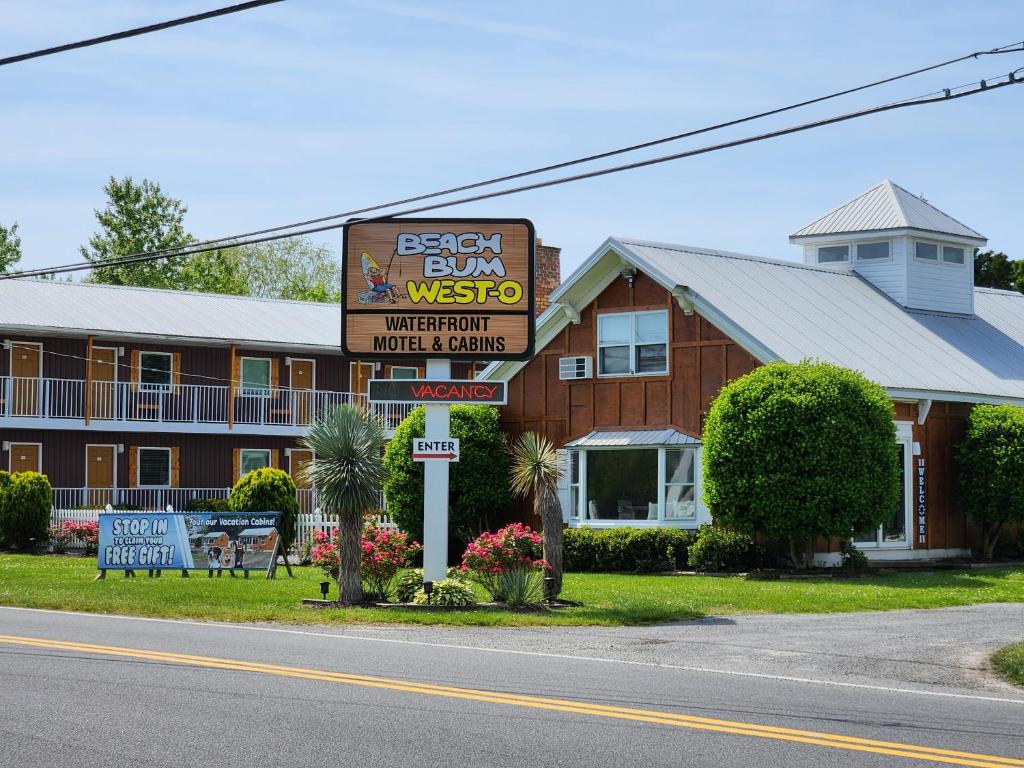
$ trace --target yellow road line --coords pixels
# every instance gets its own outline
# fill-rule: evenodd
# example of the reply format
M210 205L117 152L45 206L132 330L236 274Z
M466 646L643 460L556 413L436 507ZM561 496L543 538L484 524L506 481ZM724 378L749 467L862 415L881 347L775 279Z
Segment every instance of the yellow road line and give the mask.
M1024 760L828 733L701 717L662 711L603 705L545 697L438 685L413 681L203 656L8 635L0 635L0 643L128 658L136 658L191 666L268 674L287 677L345 684L577 714L613 718L792 742L982 768L1006 768L1010 766L1024 766Z

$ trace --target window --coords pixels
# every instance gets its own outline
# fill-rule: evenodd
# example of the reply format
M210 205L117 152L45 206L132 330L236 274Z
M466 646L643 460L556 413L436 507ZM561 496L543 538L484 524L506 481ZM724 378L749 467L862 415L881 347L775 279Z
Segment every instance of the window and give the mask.
M587 471L586 476L587 520L614 520L619 521L658 520L658 450L649 448L638 449L594 450L586 452Z
M938 262L939 256L939 247L934 243L915 241L915 258L925 261Z
M169 487L171 475L171 450L167 448L138 448L138 487Z
M580 480L580 451L570 451L568 458L569 505L570 518L579 518Z
M241 390L243 395L268 395L270 388L270 382L271 360L266 358L241 358Z
M961 247L943 246L942 253L942 259L944 263L948 263L961 265L965 263L965 249Z
M849 252L850 246L846 244L842 245L822 246L817 249L817 259L819 264L826 264L847 262L849 259Z
M695 468L696 448L685 448L683 449L665 449L665 510L664 519L669 520L687 520L696 521L697 514L696 503Z
M172 383L172 368L173 354L164 352L140 352L139 359L140 370L139 375L140 388L147 390L164 390L169 389Z
M908 534L912 532L912 524L908 527L908 510L912 509L912 498L913 476L908 477L908 467L912 467L914 463L913 453L912 424L903 422L896 422L901 494L899 506L893 515L877 528L855 531L853 537L854 541L859 548L907 548L911 546Z
M882 242L864 243L860 243L856 244L856 257L858 261L877 260L882 260L890 258L890 245L889 241L880 241Z
M390 370L390 378L392 379L403 380L416 379L418 375L418 370L416 367L396 366L392 366Z
M599 375L605 376L622 375L647 375L668 373L668 312L663 310L629 313L602 314L598 316L598 347Z
M252 471L270 467L271 461L270 450L266 449L242 449L240 452L239 468L241 477Z

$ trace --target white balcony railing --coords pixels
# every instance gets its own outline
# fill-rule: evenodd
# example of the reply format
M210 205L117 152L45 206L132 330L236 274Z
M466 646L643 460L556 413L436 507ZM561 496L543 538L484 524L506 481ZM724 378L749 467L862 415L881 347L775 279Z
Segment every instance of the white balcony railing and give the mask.
M369 404L364 395L355 393L278 388L257 391L218 385L151 385L128 382L91 382L69 379L0 377L0 419L56 419L88 421L98 426L113 422L147 422L165 424L225 424L305 427L324 413L345 403L363 403L379 415L390 432L413 408L408 404Z

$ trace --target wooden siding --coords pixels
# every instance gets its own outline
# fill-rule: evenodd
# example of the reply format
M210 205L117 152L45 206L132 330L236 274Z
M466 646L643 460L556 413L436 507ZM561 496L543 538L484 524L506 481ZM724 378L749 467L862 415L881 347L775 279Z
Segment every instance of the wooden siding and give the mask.
M970 405L955 403L933 403L924 425L914 425L914 441L920 443L922 455L926 462L926 545L918 544L915 536L915 547L936 549L970 547L978 548L980 540L976 532L971 529L965 516L959 509L957 501L957 479L959 470L955 457L956 446L965 434Z

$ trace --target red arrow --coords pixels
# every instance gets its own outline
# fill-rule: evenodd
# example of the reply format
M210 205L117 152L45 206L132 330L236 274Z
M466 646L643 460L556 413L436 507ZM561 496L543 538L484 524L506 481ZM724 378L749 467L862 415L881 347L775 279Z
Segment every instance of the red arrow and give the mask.
M456 454L452 453L412 453L412 459L447 459L451 460L457 458Z

